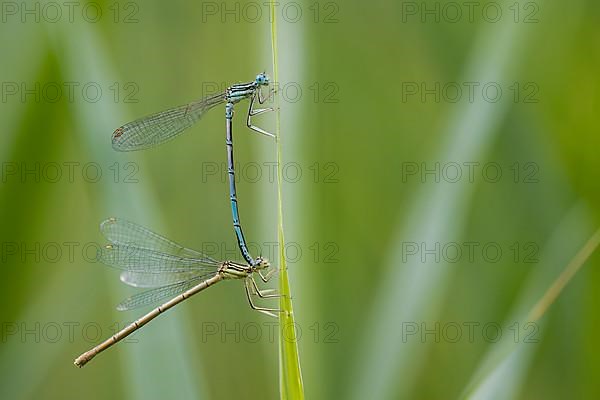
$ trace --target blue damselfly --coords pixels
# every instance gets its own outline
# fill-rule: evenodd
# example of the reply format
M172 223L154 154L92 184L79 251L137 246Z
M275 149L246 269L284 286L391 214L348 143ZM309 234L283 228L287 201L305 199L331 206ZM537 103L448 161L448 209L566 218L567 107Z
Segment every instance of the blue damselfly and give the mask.
M228 87L224 93L207 97L201 100L160 112L128 123L115 130L112 136L112 144L114 149L120 151L132 151L150 148L157 145L173 139L195 123L208 111L218 105L226 103L226 141L228 160L228 170L230 197L234 229L240 250L242 255L249 265L256 265L260 259L251 257L242 229L239 215L235 177L233 149L232 121L234 110L234 104L246 99L250 100L246 121L247 127L266 136L274 137L274 135L259 127L252 124L252 117L273 110L273 108L254 109L255 100L262 105L265 101L261 88L269 85L269 77L264 73L259 73L255 80L247 83L237 84Z

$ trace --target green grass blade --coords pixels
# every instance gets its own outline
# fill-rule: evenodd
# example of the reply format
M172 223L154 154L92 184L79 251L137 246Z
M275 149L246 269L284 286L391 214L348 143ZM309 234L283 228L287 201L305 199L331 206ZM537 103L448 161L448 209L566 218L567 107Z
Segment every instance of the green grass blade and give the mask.
M398 339L397 332L402 331L402 324L407 321L436 319L440 312L451 277L452 269L443 263L409 263L399 266L397 261L402 259L402 243L408 237L419 243L450 242L462 234L469 214L473 191L472 186L464 183L451 183L443 181L433 187L425 187L415 195L409 208L407 220L399 223L387 263L388 269L382 277L366 327L363 341L358 348L359 354L350 378L349 390L346 397L350 399L408 397L426 359L427 346L405 345ZM488 153L510 106L507 102L490 104L482 100L478 100L456 109L449 118L443 136L444 140L433 154L432 159L448 161L457 160L480 160ZM520 27L510 21L497 24L483 28L466 64L464 79L480 82L501 82L509 76L527 42L519 38ZM398 385L399 376L402 380L402 385Z
M553 282L548 283L557 273L559 268L566 263L566 255L581 245L590 229L587 222L590 218L590 213L581 206L575 208L559 226L547 245L541 260L544 267L530 277L529 282L522 291L521 299L517 301L513 311L507 321L518 321L519 328L535 322L537 331L542 332L546 322L542 318L564 288L597 248L600 243L600 230L596 231L586 242ZM521 339L516 344L513 336L507 334L501 341L493 345L485 356L462 394L461 399L475 400L482 399L495 399L500 400L518 398L521 386L525 381L530 363L539 347Z
M281 124L279 93L275 97L276 117L276 141L277 163L278 223L279 265L279 291L282 296L280 300L280 309L284 312L280 313L279 325L280 331L279 337L280 373L280 399L304 399L304 394L297 340L287 266L285 255L285 244L283 224L283 211L282 186L283 182L282 169ZM270 4L271 22L271 39L273 63L273 79L275 83L279 82L278 64L276 14L276 5L272 0Z

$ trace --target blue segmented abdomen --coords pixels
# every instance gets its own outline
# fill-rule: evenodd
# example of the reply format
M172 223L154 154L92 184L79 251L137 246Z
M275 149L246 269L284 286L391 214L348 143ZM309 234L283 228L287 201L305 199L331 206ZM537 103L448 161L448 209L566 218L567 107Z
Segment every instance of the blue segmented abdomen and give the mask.
M238 246L242 255L248 264L255 266L256 262L249 252L241 226L239 214L235 181L235 176L233 150L232 126L233 108L233 104L231 101L226 104L226 124L227 128L226 143L228 154L228 171L229 185L230 199L232 214L234 230L238 242Z

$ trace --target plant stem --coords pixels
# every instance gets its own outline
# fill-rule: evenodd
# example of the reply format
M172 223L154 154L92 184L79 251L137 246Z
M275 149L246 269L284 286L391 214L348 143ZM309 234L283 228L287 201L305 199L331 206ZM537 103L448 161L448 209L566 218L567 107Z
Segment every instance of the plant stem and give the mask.
M282 174L282 158L280 104L279 96L277 92L275 97L276 117L276 128L277 178L278 208L278 230L279 257L280 269L279 274L280 310L279 327L280 331L279 341L280 399L304 399L304 394L297 340L286 259L285 258L285 245L283 223ZM274 0L270 0L271 26L271 39L273 63L273 79L275 86L279 82L278 63L276 17Z
M526 320L534 322L539 320L545 313L549 307L553 304L564 288L570 281L600 244L600 229L598 229L580 250L550 287L548 289L542 297L531 310Z

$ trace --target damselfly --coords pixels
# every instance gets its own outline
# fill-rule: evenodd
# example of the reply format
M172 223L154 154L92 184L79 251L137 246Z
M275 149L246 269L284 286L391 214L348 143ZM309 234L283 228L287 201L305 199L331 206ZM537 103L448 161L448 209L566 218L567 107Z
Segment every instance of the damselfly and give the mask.
M100 230L110 243L99 254L100 261L105 264L122 270L120 277L121 281L131 286L149 289L126 299L117 306L117 310L128 310L171 299L135 321L102 343L81 355L74 361L75 365L82 367L95 356L123 339L155 318L162 313L195 294L223 280L232 279L244 279L247 298L252 308L263 313L274 316L278 309L261 307L254 304L253 297L268 298L280 297L271 290L260 290L253 276L257 274L266 283L277 270L270 268L269 262L261 257L257 258L257 263L253 265L242 264L230 261L219 262L203 253L183 247L145 228L126 220L111 218L101 223Z
M252 117L273 110L273 108L254 109L255 100L262 105L265 101L261 88L269 85L269 77L264 73L259 73L255 80L247 83L233 85L227 88L225 93L207 97L201 100L160 112L128 123L115 130L112 136L112 144L114 149L120 151L131 151L149 148L173 139L195 123L208 111L219 104L226 103L226 141L228 160L228 169L230 197L234 229L240 250L245 260L251 265L256 265L260 262L260 258L254 259L249 252L240 221L237 198L233 153L232 121L234 108L234 104L244 99L250 100L246 121L248 128L270 137L274 137L274 135L252 124Z

